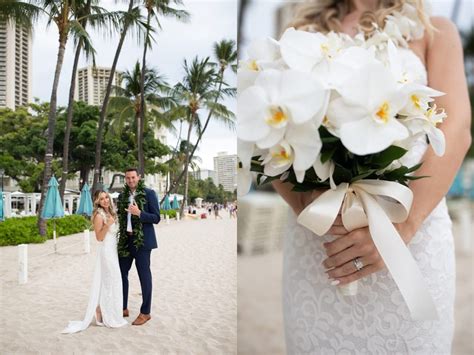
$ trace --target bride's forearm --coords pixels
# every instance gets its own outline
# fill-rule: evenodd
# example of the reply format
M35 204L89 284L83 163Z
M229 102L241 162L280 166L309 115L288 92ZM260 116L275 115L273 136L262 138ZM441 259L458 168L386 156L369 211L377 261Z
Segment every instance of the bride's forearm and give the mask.
M409 186L414 195L411 210L408 219L406 223L411 227L413 235L416 232L423 222L438 204L448 191L469 147L471 140L470 131L454 125L450 127L448 125L444 131L446 139L446 149L445 154L441 157L437 157L430 148L423 158L423 164L416 174L418 176L429 176L426 178L412 181Z
M272 184L274 188L277 192L288 204L292 208L297 216L304 208L304 193L292 191L293 185L288 182L283 182L279 180L273 180Z

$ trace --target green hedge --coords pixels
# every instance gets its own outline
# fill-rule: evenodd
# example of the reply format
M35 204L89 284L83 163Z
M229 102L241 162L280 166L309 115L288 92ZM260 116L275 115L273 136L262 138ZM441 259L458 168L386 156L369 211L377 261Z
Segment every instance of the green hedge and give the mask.
M163 216L164 216L168 215L170 219L171 218L176 218L177 211L175 210L162 210L160 211Z
M0 246L14 245L32 243L43 243L46 239L39 235L37 224L37 217L33 216L34 217L13 218L9 218L2 222L0 222ZM91 227L90 221L85 217L78 215L71 215L61 218L55 219L57 236L64 236L81 232ZM53 220L47 220L47 239L53 239Z

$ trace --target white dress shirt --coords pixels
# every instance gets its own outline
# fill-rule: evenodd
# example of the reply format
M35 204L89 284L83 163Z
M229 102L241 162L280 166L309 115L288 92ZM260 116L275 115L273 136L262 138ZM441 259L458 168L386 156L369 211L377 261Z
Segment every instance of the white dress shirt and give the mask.
M131 214L129 211L127 214L127 232L133 232L132 224L131 219ZM129 204L132 204L134 201L134 197L135 193L131 193L129 196Z

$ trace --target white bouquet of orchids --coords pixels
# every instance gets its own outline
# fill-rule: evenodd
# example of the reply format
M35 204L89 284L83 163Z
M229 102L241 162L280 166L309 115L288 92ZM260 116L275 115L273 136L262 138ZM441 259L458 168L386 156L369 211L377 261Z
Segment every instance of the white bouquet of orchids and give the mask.
M360 35L353 39L346 35L333 33L310 33L289 28L278 41L269 38L255 41L249 46L249 60L241 61L238 74L238 120L239 194L248 193L253 172L257 174L257 183L265 183L277 179L292 183L295 191L306 191L323 188L328 189L298 216L298 222L319 235L325 235L340 212L346 230L368 226L375 244L388 269L391 273L415 319L436 318L436 310L416 264L393 225L407 219L413 196L407 185L409 181L417 178L411 174L421 165L405 166L402 158L420 136L426 136L436 155L443 155L445 146L444 134L437 126L447 115L433 104L434 98L444 94L418 83L407 75L399 51L390 38L381 36L366 40ZM357 291L357 283L341 287L344 294L353 296Z

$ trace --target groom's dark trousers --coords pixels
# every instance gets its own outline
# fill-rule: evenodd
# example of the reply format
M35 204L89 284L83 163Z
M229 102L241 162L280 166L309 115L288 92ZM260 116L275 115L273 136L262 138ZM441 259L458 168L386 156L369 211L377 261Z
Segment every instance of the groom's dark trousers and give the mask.
M128 308L128 293L129 289L128 274L134 259L137 270L142 290L142 305L140 311L143 314L150 314L151 310L152 290L152 276L150 268L150 260L151 250L157 247L154 225L160 221L160 215L159 204L155 192L152 190L145 188L146 200L143 210L141 211L140 218L144 235L144 245L137 250L133 244L134 235L130 234L128 238L128 249L130 253L130 257L119 257L119 261L122 278L123 294L123 309Z

